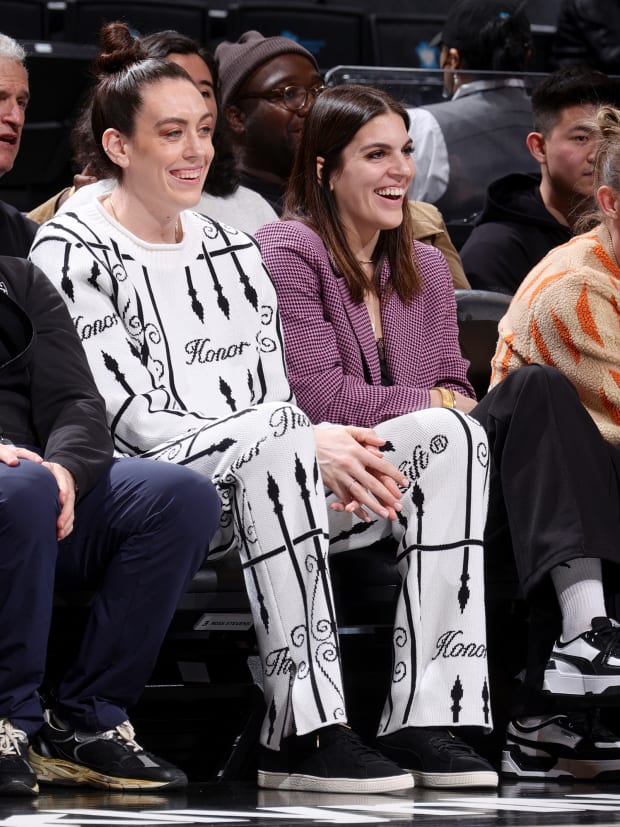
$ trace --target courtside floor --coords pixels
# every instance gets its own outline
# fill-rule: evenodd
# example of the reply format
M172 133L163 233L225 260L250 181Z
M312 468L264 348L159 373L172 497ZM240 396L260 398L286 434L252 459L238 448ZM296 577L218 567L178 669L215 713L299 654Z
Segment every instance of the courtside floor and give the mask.
M96 825L100 827L141 827L145 825L244 825L258 827L355 824L364 825L383 824L414 825L418 827L514 827L578 825L620 825L620 785L504 784L497 794L474 790L464 793L419 789L392 795L362 796L260 791L250 782L229 784L191 784L187 791L166 794L116 794L44 788L37 799L0 798L0 827L62 827L66 825Z

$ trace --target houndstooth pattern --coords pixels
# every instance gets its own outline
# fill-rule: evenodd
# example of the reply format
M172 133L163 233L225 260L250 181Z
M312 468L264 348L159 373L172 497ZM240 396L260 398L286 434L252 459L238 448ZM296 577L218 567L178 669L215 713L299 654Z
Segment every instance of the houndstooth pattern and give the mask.
M440 384L473 396L473 391L467 379L467 363L460 354L452 280L444 258L435 248L416 242L415 251L422 276L422 288L407 306L394 294L382 298L382 324L386 359L392 383L389 387L381 386L381 371L373 332L364 303L353 302L344 278L334 271L324 244L315 232L299 222L287 221L265 225L255 233L263 258L276 286L284 334L287 370L298 404L314 422L326 421L372 427L378 422L429 406L428 389ZM389 267L385 262L381 276L382 288L389 278Z

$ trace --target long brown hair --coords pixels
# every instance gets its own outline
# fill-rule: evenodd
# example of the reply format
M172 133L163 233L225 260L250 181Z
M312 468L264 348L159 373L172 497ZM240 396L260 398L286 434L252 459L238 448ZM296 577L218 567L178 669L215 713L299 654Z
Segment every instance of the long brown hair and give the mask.
M330 177L341 168L343 151L363 126L375 117L393 112L402 118L406 128L409 129L409 118L403 106L383 90L361 85L342 85L326 89L317 99L305 120L299 148L297 152L284 203L283 219L294 219L304 222L321 236L337 268L346 279L352 298L356 301L362 301L368 289L368 280L350 248L343 231L333 193L330 188ZM375 268L375 289L378 289L378 279L384 259L388 259L391 272L389 289L394 290L403 301L409 301L419 288L420 280L413 245L413 226L407 199L403 200L403 221L395 229L381 230L375 251L378 258ZM324 160L322 170L317 174L317 160L321 156Z

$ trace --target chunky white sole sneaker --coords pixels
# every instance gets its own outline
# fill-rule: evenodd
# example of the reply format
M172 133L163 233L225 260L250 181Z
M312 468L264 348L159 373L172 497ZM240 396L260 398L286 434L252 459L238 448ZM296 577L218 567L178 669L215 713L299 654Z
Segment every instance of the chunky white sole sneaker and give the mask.
M144 750L135 740L133 728L128 720L113 729L101 732L89 733L61 728L47 710L45 722L39 731L32 739L29 752L29 761L39 781L59 785L84 785L102 789L128 791L178 789L186 787L188 783L185 773L171 764Z
M501 773L504 778L517 780L552 781L594 780L620 782L620 738L599 724L596 712L567 715L556 715L512 721L508 727L502 757Z
M557 641L554 646L545 670L543 689L556 694L581 695L588 694L620 694L620 626L614 621L608 618L593 618L592 629L567 642Z

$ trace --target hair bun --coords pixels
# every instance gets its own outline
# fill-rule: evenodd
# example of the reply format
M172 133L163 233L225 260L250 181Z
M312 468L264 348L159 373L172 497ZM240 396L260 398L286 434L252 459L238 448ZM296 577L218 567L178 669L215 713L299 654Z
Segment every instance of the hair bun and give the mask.
M104 25L100 31L100 41L101 51L95 62L95 70L98 75L114 74L137 62L146 58L147 54L138 38L134 37L125 23L118 21Z

